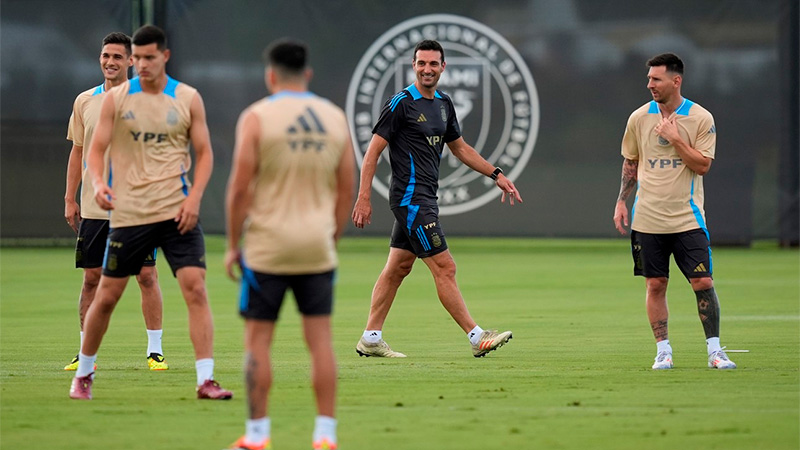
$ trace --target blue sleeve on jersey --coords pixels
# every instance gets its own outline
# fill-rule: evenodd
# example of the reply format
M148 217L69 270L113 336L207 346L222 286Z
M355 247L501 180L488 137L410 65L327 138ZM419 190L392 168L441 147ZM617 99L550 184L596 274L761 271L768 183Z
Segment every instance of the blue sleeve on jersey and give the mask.
M404 109L401 104L403 99L408 97L397 98L401 95L400 94L396 95L385 103L382 109L379 117L372 131L373 133L378 135L389 141L391 138L399 128Z
M444 142L451 142L461 137L461 133L460 126L456 114L455 108L451 99L447 96L446 98L449 110L448 114L447 127L444 137Z

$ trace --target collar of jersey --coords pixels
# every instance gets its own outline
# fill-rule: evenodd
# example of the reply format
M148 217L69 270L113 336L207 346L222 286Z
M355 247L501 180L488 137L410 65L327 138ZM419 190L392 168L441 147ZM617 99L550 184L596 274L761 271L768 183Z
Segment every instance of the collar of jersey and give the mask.
M164 89L162 93L171 97L176 98L175 90L177 86L180 82L167 75L167 82ZM138 76L130 80L129 90L128 94L131 95L142 91L140 80Z
M414 100L418 100L423 97L423 96L417 88L415 84L413 83L406 88L406 89L411 95ZM435 90L434 97L437 98L442 98L438 90Z
M268 101L273 101L282 98L286 97L297 98L307 98L316 96L312 92L308 91L304 91L300 92L296 91L284 90L272 95L267 97Z

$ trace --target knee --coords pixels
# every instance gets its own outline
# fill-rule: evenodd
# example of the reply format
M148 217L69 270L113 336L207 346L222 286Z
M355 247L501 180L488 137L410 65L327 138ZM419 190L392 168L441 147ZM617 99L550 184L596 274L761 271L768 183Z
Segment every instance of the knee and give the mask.
M662 296L666 293L668 281L667 277L658 277L656 278L648 278L646 284L647 288L647 292L649 296L655 295Z
M143 269L140 274L136 276L137 281L141 288L146 289L150 289L154 288L157 284L157 274L155 270Z
M694 291L698 291L711 289L713 286L713 281L711 277L704 277L700 278L694 278L690 279L691 286Z
M101 269L88 269L84 271L83 286L85 290L95 290L98 286L100 281L101 275Z
M204 282L195 282L188 285L184 288L184 294L185 300L188 306L204 306L207 302L207 291Z

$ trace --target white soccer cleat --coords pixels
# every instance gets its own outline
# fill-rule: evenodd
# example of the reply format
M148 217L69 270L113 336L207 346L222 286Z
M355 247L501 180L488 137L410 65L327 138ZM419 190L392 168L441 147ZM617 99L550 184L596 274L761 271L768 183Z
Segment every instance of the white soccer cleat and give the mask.
M401 358L406 358L405 354L399 352L393 351L385 341L381 339L376 343L369 343L362 337L357 344L356 351L359 355L368 357L373 356L378 357Z
M501 347L512 338L512 331L507 331L500 333L496 330L484 330L480 337L479 341L476 345L472 345L473 356L477 358L482 357L494 350Z
M658 370L673 369L672 351L661 351L656 355L654 364L652 365L652 369Z
M708 368L725 369L736 369L736 364L728 358L726 353L724 351L724 346L723 348L714 352L709 355L708 362Z

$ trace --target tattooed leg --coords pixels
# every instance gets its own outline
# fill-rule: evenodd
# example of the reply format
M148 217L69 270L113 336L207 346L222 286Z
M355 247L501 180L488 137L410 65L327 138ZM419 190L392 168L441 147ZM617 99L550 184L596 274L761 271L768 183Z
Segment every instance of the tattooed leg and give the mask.
M695 291L699 316L704 329L706 338L719 337L720 319L720 306L714 287L708 289Z
M646 279L647 292L646 301L647 314L656 341L659 342L668 339L668 310L666 294L668 281L667 277L654 277Z
M657 342L669 339L668 338L668 320L658 320L651 323L651 327L655 338Z

